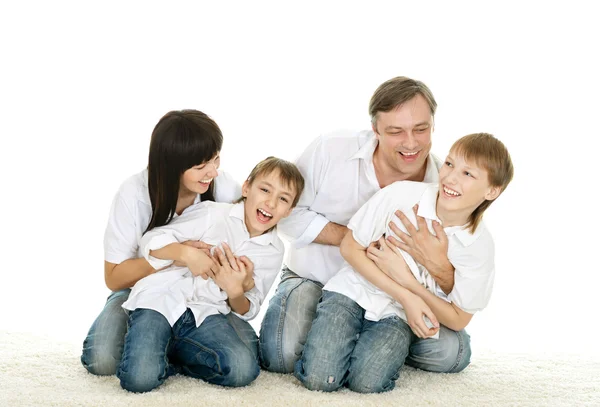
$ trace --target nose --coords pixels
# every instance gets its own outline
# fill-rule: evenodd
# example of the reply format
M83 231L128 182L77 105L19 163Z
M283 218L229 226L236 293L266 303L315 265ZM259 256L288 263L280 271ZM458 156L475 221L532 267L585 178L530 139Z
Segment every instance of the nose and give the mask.
M403 147L408 150L413 150L417 148L418 144L415 136L413 132L408 130L407 135L405 141L404 139Z
M271 209L275 208L276 204L276 197L272 195L272 196L267 199L265 203Z
M217 177L218 175L218 167L214 164L216 163L209 163L207 167L209 168L209 175L213 178Z

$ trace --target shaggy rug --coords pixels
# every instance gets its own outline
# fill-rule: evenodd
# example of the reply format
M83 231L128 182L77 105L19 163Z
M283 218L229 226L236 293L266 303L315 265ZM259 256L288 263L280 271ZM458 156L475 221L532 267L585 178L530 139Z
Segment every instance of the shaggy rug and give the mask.
M227 389L182 376L171 377L159 388L147 394L132 394L122 390L116 377L97 377L87 373L79 362L80 345L22 333L0 332L0 406L141 406L145 407L162 406L380 406L600 406L600 358L568 355L547 355L503 354L487 352L475 353L470 366L461 374L432 374L406 367L402 371L395 390L384 394L363 395L344 390L333 393L312 392L303 388L293 376L262 372L254 383L245 388Z

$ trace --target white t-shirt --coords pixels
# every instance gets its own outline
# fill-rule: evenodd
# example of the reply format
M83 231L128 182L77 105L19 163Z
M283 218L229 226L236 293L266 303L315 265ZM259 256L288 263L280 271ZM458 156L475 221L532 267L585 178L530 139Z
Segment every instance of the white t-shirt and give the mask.
M104 237L105 260L110 263L119 264L126 260L138 257L138 244L151 219L152 211L148 188L148 171L145 170L128 178L120 187L113 200ZM219 175L214 179L215 185L215 201L220 202L231 202L241 197L241 186L228 174L219 170ZM200 195L198 195L194 203L200 202Z
M423 266L415 262L413 258L402 250L398 249L407 263L415 278L429 290L439 297L455 304L464 311L472 314L486 307L491 295L495 273L494 264L494 244L491 235L482 221L473 234L462 226L443 228L448 238L448 259L455 268L455 283L452 291L447 297ZM393 221L401 231L407 233L406 227L394 215L395 210L401 210L413 224L417 226L415 215L411 207L419 203L418 215L424 218L431 233L435 234L432 224L433 219L441 223L436 214L436 205L439 185L405 181L401 181L392 184L380 191L363 206L351 220L348 226L352 231L354 239L364 247L384 236L395 235L389 227L389 222ZM369 282L347 263L323 288L342 294L357 302L365 311L365 319L375 321L395 315L407 320L401 305L390 296Z
M262 235L251 238L244 222L244 203L232 204L218 203L208 201L191 206L180 216L167 225L155 228L145 234L140 241L140 255L146 258L156 270L172 264L172 261L157 259L149 255L149 251L159 249L172 243L190 240L199 240L212 245L227 243L235 256L247 256L254 264L254 277L255 287L244 294L250 302L250 310L244 315L235 314L246 320L252 319L258 314L261 304L279 272L283 260L284 245L277 235L276 228ZM194 277L187 267L172 266L139 280L133 287L128 299L123 305L124 309L133 310L139 308L152 309L164 315L172 327L188 307L194 312L197 327L211 314L228 314L231 310L227 303L227 296L211 278L205 280L200 277Z
M319 137L301 154L296 163L305 180L305 187L298 204L290 216L282 220L278 227L280 234L290 242L290 247L286 256L285 264L294 272L302 277L325 283L343 266L344 260L339 251L339 247L312 243L328 222L334 222L345 226L358 209L380 189L373 163L373 155L378 143L373 130L359 132L343 130ZM429 154L424 182L438 182L441 162L438 158Z

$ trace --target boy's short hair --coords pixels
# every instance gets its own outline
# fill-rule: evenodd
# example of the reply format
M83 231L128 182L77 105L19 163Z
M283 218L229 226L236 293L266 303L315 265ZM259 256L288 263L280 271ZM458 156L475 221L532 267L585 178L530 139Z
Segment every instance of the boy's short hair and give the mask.
M503 192L511 181L514 173L513 164L509 153L505 145L491 134L485 133L476 133L462 137L453 144L450 151L463 157L465 161L473 163L479 167L486 170L488 174L488 182L491 186L500 188L500 192L498 196ZM492 204L493 200L485 200L470 216L467 226L473 233L481 221L483 214L488 207Z
M257 177L270 174L274 171L279 171L279 175L282 182L288 187L295 191L295 196L291 207L294 208L297 204L303 191L305 182L302 175L295 164L276 157L270 156L258 163L253 169L247 179L247 182L251 185ZM236 202L241 202L245 198L241 198Z

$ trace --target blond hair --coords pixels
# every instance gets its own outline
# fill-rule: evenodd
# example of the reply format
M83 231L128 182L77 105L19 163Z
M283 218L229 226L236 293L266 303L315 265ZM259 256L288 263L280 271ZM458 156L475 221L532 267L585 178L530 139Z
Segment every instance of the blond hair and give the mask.
M268 175L274 171L278 171L280 179L285 185L296 192L291 208L296 207L304 188L304 178L298 169L295 164L276 157L270 156L258 163L253 169L247 179L248 184L251 185L257 177ZM240 202L246 199L242 197L235 202Z
M487 133L475 133L463 137L456 141L451 147L450 152L462 156L465 161L473 163L478 167L486 170L488 177L488 183L492 186L500 189L498 196L503 192L511 181L514 173L513 164L509 153L504 144L492 135ZM486 200L478 206L469 217L467 226L473 234L481 220L486 209L492 204L493 200Z

